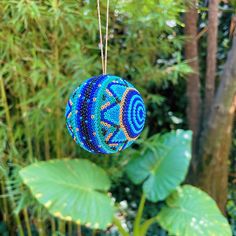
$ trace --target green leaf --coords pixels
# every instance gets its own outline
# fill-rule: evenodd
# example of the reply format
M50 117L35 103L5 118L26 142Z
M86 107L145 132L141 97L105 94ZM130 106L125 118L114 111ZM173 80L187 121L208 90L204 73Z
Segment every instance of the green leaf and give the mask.
M24 182L30 189L32 193L38 201L46 207L51 214L64 220L74 221L79 224L85 224L94 228L104 229L111 223L114 211L112 199L109 197L107 192L110 187L110 182L108 177L104 170L87 160L79 160L76 159L72 160L55 160L44 162L39 162L31 165L21 170L20 174Z
M148 148L146 148L143 154L136 153L134 158L129 162L126 168L126 171L129 177L135 184L139 184L143 182L143 190L146 195L147 199L154 202L165 199L184 179L186 175L188 168L191 156L191 131L176 130L177 131L166 134L162 136L156 136L152 145L149 144Z
M157 217L159 224L172 235L181 236L202 236L217 236L219 235L230 236L232 235L230 227L225 217L222 215L215 202L211 197L204 192L197 188L189 185L185 185L177 190L172 194L168 198L166 202L167 206L163 207Z

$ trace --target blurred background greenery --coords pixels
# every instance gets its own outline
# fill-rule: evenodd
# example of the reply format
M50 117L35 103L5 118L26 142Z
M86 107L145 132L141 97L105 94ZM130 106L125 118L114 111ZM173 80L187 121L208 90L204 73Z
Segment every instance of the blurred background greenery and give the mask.
M65 106L68 98L73 89L89 77L101 74L101 67L96 0L1 0L0 5L0 95L0 153L1 193L0 204L1 210L0 235L17 235L17 229L14 222L21 221L25 232L28 236L30 226L33 235L46 235L53 231L63 236L66 229L73 231L79 230L73 225L66 225L52 217L38 204L31 197L27 190L23 187L18 175L19 169L37 160L46 160L65 157L76 158L88 158L100 165L112 174L113 183L111 191L122 209L128 217L128 222L133 219L140 196L140 188L132 185L124 175L122 168L131 154L133 149L110 156L94 156L84 151L73 142L66 129L64 115ZM184 45L186 38L184 34L184 13L187 7L186 2L182 0L151 0L127 1L111 0L109 26L108 67L108 73L117 75L131 81L137 88L144 98L147 109L147 118L146 127L141 137L134 146L134 148L143 142L148 137L156 133L163 133L167 131L180 128L185 129L189 128L186 113L186 108L188 103L186 95L187 75L193 71L184 57ZM235 9L234 1L222 1L219 5L219 15L217 62L217 83L231 45L230 26ZM236 149L236 142L234 138L229 159L227 209L226 214L236 236L236 200L235 177L236 161L235 157ZM205 83L207 47L207 33L203 33L198 39L200 76L201 84ZM208 22L208 1L198 1L198 32L204 30ZM113 228L105 232L93 232L85 227L81 230L86 235L117 235ZM168 235L155 223L149 231L149 235ZM105 23L106 1L101 1L102 25L105 33ZM148 203L145 215L152 216L158 210ZM232 135L236 138L235 130ZM204 95L203 88L200 94ZM15 215L16 221L12 221Z

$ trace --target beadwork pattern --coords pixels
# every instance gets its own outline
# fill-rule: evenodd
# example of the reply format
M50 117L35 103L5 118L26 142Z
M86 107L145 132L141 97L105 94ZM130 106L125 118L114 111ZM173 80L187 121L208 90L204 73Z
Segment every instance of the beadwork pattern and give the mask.
M74 141L88 151L94 153L114 153L130 146L140 134L144 126L146 113L144 103L140 93L136 90L132 84L119 77L111 75L100 75L87 80L73 92L67 104L65 115L67 128Z

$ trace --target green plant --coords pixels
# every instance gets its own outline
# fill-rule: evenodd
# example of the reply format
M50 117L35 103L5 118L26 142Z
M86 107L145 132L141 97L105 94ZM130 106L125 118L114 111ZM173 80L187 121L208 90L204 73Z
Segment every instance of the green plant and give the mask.
M158 223L172 235L179 235L183 236L196 235L222 235L226 236L231 235L231 230L227 221L221 213L216 204L207 194L192 186L188 185L180 186L186 175L191 157L191 131L178 130L162 135L155 135L145 142L141 150L133 151L133 156L125 167L127 174L134 184L142 184L143 191L138 210L133 225L133 236L145 236L151 224ZM108 175L99 167L88 160L76 160L65 159L42 162L37 162L22 169L20 174L24 182L29 188L36 199L47 208L51 214L64 220L71 221L88 226L92 228L104 229L111 224L116 225L121 235L128 236L129 232L124 228L116 214L119 210L113 203L112 199L108 191L110 187L110 183ZM165 204L157 215L149 219L142 219L146 199L152 202L165 200Z
M0 4L0 104L0 218L4 220L0 226L0 235L61 235L65 234L72 235L80 231L80 226L54 217L32 197L27 188L23 186L17 173L18 169L39 161L59 159L62 157L91 159L105 170L111 180L112 197L116 199L118 210L122 216L127 214L126 221L127 227L132 231L130 223L133 219L133 212L136 208L140 191L139 186L131 185L131 181L123 176L124 166L131 156L135 156L132 149L112 156L104 156L95 158L75 145L67 133L63 116L66 102L72 90L85 79L101 73L98 27L96 7L96 1L80 0L63 1L59 0L2 0ZM189 68L183 59L182 50L184 39L182 32L183 21L182 16L186 1L180 0L132 0L126 1L110 0L108 67L109 73L118 75L132 81L144 97L147 110L148 121L146 131L142 138L136 141L135 147L145 142L147 137L158 132L164 132L175 129L187 127L185 111L186 105L184 76L189 72ZM224 63L230 42L226 25L231 17L221 19L220 29L222 33L219 42L225 42L219 45L223 52L220 56L220 66ZM160 203L152 203L148 201L146 205L142 221L159 210ZM205 58L205 37L200 42L202 58ZM82 233L87 236L97 233L82 226ZM101 1L101 12L104 17L106 13L106 1ZM121 208L120 202L127 199L129 203L126 209ZM154 236L153 230L158 230L154 223L147 234ZM112 235L108 232L98 231L96 236ZM201 59L201 69L205 67L205 60ZM206 24L206 17L202 23Z
M74 231L78 232L81 228L54 218L31 199L27 191L19 183L18 176L14 174L18 168L39 161L55 159L68 156L72 159L78 157L91 158L91 155L76 147L67 133L63 117L66 103L69 95L74 88L87 78L101 73L100 52L98 45L99 40L98 23L96 7L96 1L78 0L63 1L59 0L5 0L0 2L0 102L0 209L0 216L3 220L6 231L10 234L30 235L37 231L40 235L54 234ZM160 105L167 104L166 98L170 96L156 91L175 83L189 71L181 55L183 39L177 33L177 29L181 22L180 15L184 8L183 0L172 0L124 1L110 0L108 64L108 73L115 74L132 81L142 93L149 111L148 116L153 116L151 126L155 126L153 133L159 130L171 129L182 126L170 120L171 116L184 117L182 112L175 113L170 104L166 107ZM112 157L108 156L94 159L96 163L103 167L109 174L113 173L112 180L117 179L123 174L120 167L128 159L118 153ZM104 17L106 13L105 1L101 1L101 12ZM178 22L176 27L169 26L166 22ZM157 127L156 116L160 124ZM166 14L162 14L164 8Z

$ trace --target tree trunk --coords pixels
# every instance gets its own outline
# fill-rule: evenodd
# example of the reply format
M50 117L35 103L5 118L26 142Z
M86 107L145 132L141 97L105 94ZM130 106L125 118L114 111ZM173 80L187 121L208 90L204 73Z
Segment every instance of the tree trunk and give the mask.
M207 122L201 138L199 155L200 161L198 170L199 176L198 178L200 187L211 195L217 202L221 210L224 212L227 199L228 159L231 141L231 133L235 109L236 79L236 36L234 36L232 48L228 55L228 57L221 77L221 81Z
M188 74L187 79L187 98L188 102L187 107L187 118L189 127L193 132L193 156L191 165L190 169L192 170L189 172L195 172L196 167L196 163L197 163L195 154L197 149L197 139L199 132L200 121L201 111L200 84L199 75L198 49L197 36L197 31L198 14L196 6L197 4L197 0L187 1L187 10L185 14L185 36L187 37L185 45L185 57L193 71L192 73Z
M208 27L207 49L207 64L206 75L205 90L204 111L204 119L205 121L208 117L209 113L211 109L212 103L214 96L215 88L216 66L217 41L218 29L218 6L219 0L210 0L209 3Z

